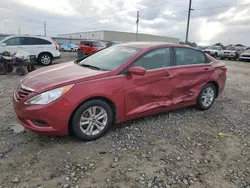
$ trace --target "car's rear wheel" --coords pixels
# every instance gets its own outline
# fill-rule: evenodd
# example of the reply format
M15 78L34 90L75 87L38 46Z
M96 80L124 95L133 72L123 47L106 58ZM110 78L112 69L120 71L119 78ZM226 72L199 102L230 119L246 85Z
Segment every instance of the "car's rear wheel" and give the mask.
M53 59L52 55L48 53L43 53L39 55L38 59L39 63L45 66L47 66L51 64Z
M217 92L215 87L213 83L209 83L205 85L201 90L198 97L196 104L197 108L201 110L206 110L210 108L214 102L216 96L216 92Z
M72 121L72 128L76 136L83 140L88 141L94 140L99 138L104 135L111 125L112 125L113 121L113 113L111 108L109 104L108 105L105 101L99 100L91 100L81 105L76 111L73 116Z

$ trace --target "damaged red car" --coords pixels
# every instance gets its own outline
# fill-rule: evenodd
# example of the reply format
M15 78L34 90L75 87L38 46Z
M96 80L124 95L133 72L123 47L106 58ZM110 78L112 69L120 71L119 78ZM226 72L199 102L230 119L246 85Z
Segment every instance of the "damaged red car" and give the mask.
M67 135L71 132L83 140L93 140L102 136L113 124L162 112L177 108L193 105L202 110L210 109L214 101L222 92L225 86L227 69L222 61L217 60L201 51L189 47L176 44L141 42L120 44L104 49L78 61L59 64L52 67L39 69L26 75L14 91L13 101L16 114L19 121L23 126L37 133L45 135Z

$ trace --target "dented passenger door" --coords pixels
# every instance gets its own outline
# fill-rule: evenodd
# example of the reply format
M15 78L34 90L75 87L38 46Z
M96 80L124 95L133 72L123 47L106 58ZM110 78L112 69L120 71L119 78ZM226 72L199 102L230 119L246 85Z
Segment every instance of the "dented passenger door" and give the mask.
M202 87L210 80L211 80L214 69L209 61L203 52L191 48L183 47L174 47L174 66L170 69L173 69L172 74L175 87L174 86L172 97L172 105L176 105L185 102L194 102L198 95Z
M147 71L145 75L129 75L125 76L125 116L129 116L138 114L162 108L168 108L171 104L172 85L168 84L171 77L171 72L166 68L172 66L172 52L171 48L158 48L160 49L155 49L145 54L139 58L133 63L129 67L139 66L145 68Z

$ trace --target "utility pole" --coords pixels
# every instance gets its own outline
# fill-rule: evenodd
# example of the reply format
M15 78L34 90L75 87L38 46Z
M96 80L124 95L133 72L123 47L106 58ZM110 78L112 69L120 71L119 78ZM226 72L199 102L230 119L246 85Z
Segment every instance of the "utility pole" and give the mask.
M185 41L187 45L188 40L189 28L190 16L191 10L194 10L191 8L192 2L192 0L189 0L189 4L188 15L187 25L186 36L186 40Z
M137 15L136 24L136 41L138 41L138 28L139 20L140 14L139 16L139 11L137 11Z
M46 36L46 22L44 20L44 36Z

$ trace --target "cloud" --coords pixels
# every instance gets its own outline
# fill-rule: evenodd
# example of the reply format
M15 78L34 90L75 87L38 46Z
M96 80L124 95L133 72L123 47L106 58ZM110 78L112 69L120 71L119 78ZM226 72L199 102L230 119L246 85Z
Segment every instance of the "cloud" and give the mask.
M179 38L184 41L185 36L187 20L188 1L180 0L101 0L94 0L90 1L84 0L10 0L6 1L1 1L0 10L0 14L2 21L0 25L0 31L4 33L10 33L17 34L19 26L22 34L44 34L43 22L46 21L47 27L47 34L53 36L63 33L97 30L111 30L135 32L136 28L136 11L140 10L139 32ZM194 9L191 13L189 40L204 44L211 44L219 42L227 44L229 40L234 43L241 43L250 46L250 40L248 36L250 25L250 0L193 0L192 7Z

